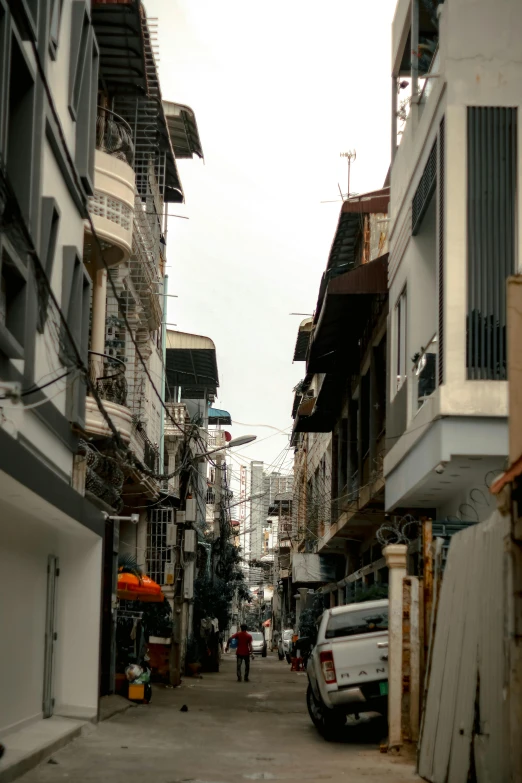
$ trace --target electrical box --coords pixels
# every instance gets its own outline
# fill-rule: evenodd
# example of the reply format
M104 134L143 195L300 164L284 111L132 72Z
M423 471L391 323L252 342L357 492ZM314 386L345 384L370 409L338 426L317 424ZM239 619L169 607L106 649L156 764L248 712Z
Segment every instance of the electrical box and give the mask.
M186 564L184 571L183 591L183 595L186 600L192 600L194 596L194 581L195 561L191 561Z
M166 532L166 543L167 547L175 547L177 543L177 525L172 523L167 523Z
M184 549L185 553L196 553L196 530L189 529L184 531Z
M181 525L185 524L185 512L183 511L176 511L176 522Z
M196 502L195 498L188 498L186 501L185 522L196 522Z
M164 584L169 585L174 585L174 563L166 562L164 569Z

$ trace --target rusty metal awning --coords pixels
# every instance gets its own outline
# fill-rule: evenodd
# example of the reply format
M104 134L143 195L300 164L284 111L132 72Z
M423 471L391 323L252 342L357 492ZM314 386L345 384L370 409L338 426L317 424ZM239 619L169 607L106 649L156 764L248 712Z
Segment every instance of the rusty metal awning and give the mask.
M305 432L331 432L337 420L341 406L343 394L346 388L346 373L329 373L325 375L317 398L310 398L302 402L298 409L292 433Z
M372 300L375 296L386 296L388 291L388 253L377 259L331 279L326 286L321 308L310 343L307 369L308 373L338 372L342 365L346 365L349 356L354 354L354 349L368 318Z

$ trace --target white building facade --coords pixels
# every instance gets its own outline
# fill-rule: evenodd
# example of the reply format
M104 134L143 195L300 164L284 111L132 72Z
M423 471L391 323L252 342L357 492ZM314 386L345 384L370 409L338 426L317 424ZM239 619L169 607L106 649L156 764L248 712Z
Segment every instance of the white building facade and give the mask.
M0 419L0 513L2 536L0 551L0 620L4 642L0 675L0 736L8 748L14 734L51 715L85 719L97 718L102 556L104 524L102 513L85 498L77 466L78 434L85 426L85 401L91 282L83 262L84 225L89 197L93 195L97 72L99 52L90 20L90 2L0 3L0 50L2 54L0 88L0 236L1 258L0 329L0 377L2 408Z
M387 445L384 467L387 511L422 509L433 518L478 521L489 516L488 486L503 468L507 453L506 278L520 269L520 162L521 130L522 43L518 32L522 26L522 7L517 0L479 1L470 6L461 0L426 5L418 0L399 0L393 24L392 65L392 149L390 218Z

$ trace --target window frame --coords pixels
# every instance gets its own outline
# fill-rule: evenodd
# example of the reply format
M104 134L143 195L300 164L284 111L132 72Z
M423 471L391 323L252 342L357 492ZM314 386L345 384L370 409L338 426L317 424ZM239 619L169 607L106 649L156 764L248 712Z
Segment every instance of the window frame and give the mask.
M392 399L397 394L404 384L406 380L408 372L407 361L407 326L408 322L407 311L408 298L407 297L407 284L402 289L396 301L393 312L393 349L392 364L393 380L391 392Z
M19 289L10 305L15 305L16 313L9 313L9 320L14 317L19 323L8 323L7 314L7 306L5 322L0 322L0 354L9 359L25 360L25 329L27 313L28 272L10 241L5 236L0 236L0 280L3 276L4 256L8 255L10 263L10 272L18 281Z
M64 0L51 0L50 4L49 25L49 53L52 60L56 60L60 34ZM56 30L53 33L53 24Z

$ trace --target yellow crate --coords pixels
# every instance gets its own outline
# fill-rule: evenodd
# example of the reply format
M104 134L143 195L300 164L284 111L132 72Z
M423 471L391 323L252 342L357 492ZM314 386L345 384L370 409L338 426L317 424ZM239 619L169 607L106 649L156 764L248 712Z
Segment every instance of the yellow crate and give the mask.
M133 684L129 683L128 690L128 696L129 700L143 701L144 697L144 692L145 688L144 684Z

